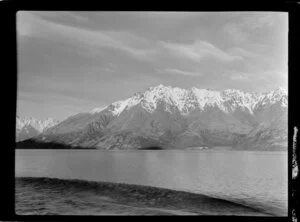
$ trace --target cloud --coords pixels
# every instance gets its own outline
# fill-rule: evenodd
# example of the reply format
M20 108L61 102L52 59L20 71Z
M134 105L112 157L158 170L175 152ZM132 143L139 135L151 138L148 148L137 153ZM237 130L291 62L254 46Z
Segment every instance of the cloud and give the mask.
M183 71L184 70L174 69L166 68L168 69L161 70L157 70L159 73L164 74L178 75L187 76L199 76L203 75L199 72Z
M232 55L222 50L210 43L205 41L198 40L192 44L177 44L164 42L160 42L161 46L168 50L170 53L180 57L184 57L198 62L203 59L206 58L213 58L223 62L232 62L238 60L242 60L242 57L234 55Z
M29 12L23 12L18 12L18 25L17 31L20 37L25 36L33 36L41 38L45 38L54 41L62 41L76 45L83 46L93 51L102 48L108 48L121 51L137 59L151 59L156 54L156 50L152 47L150 42L146 39L141 38L130 33L122 31L104 31L90 30L47 21Z
M232 81L242 81L249 80L249 79L252 75L254 73L244 72L240 71L232 69L233 70L227 69L229 70L224 70L224 73L223 71L222 76Z
M245 44L245 48L237 47L230 48L227 52L232 55L238 56L244 58L243 63L244 69L247 69L247 71L254 71L256 72L260 70L270 69L271 70L276 69L280 69L280 67L285 67L283 66L287 65L282 57L281 61L278 61L277 54L272 51L272 47L268 46L269 45L255 44L256 43L250 44L250 43L246 45Z
M24 12L24 11L18 14L18 33L20 37L24 36L28 37L32 36L49 40L53 42L58 41L72 45L72 47L80 48L79 53L92 56L104 56L102 48L111 49L119 51L137 60L151 62L159 63L161 58L167 60L173 59L173 61L178 61L178 59L184 58L188 61L198 62L206 58L211 58L220 62L229 63L238 60L242 60L241 56L226 52L206 41L198 40L191 44L183 44L152 40L141 37L125 30L121 31L103 30L95 30L63 24L43 19L49 14L43 14L44 18L38 13ZM72 13L56 13L52 14L50 13L51 16L80 16ZM193 73L186 72L189 76ZM183 16L191 16L188 14Z
M76 22L77 23L84 24L88 24L86 23L91 22L89 18L85 16L83 16L81 12L62 11L30 11L29 13L38 17L49 20L56 20L71 21L72 23Z
M274 29L280 22L287 19L287 13L279 12L245 12L243 13L238 13L231 22L224 24L222 29L224 34L225 34L226 38L232 41L237 44L241 44L246 43L251 40L258 35L268 35L269 31Z
M268 53L270 52L267 51L268 47L264 45L256 44L248 44L248 48L252 48L249 50L247 50L243 48L239 47L235 47L231 48L227 51L230 55L244 58L244 60L249 62L253 60L254 61L258 62L262 63L260 62L270 63L272 59L271 57L271 60L269 55L268 57Z
M154 20L158 19L156 18L173 20L175 19L178 23L178 20L187 19L203 16L210 14L209 12L190 12L192 11L186 12L182 11L177 12L167 11L162 12L156 11L145 11L143 12L134 12L134 14L141 17L141 18L156 19ZM125 13L129 13L127 12L122 12Z
M90 19L87 17L80 15L80 12L61 11L60 11L44 11L40 12L32 12L33 14L38 15L42 17L49 18L62 18L78 22L79 23L85 23L90 22Z
M235 47L230 49L229 48L228 53L231 53L229 54L239 56L244 57L251 58L259 56L261 56L260 54L249 51L239 47Z
M249 75L245 73L233 73L229 75L229 77L230 79L235 81L236 80L247 80L249 79Z
M199 39L192 43L174 43L163 41L151 40L137 35L125 30L121 31L103 30L95 30L62 24L51 21L45 20L44 17L51 16L55 18L57 16L72 17L85 20L85 17L77 13L65 12L44 13L28 12L18 12L18 35L27 37L32 36L47 39L52 42L59 41L68 44L72 44L72 47L80 48L79 52L88 56L105 56L102 49L111 49L120 51L136 60L159 63L159 60L176 62L181 59L181 63L192 61L194 64L209 58L215 61L227 64L238 61L245 61L245 58L255 59L261 56L241 48L235 48L225 51L207 41L204 41ZM237 28L231 25L235 38L246 39L245 34ZM191 18L199 14L194 14L184 13L179 15L170 13L171 15L180 18L184 17ZM169 15L168 13L162 13L162 15ZM150 15L155 17L156 13ZM266 19L262 19L266 23ZM182 58L186 60L184 62Z

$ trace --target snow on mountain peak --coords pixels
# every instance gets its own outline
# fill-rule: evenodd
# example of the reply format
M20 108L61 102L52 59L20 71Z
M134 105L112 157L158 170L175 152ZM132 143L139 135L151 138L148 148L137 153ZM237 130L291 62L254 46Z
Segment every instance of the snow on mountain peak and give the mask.
M288 104L287 97L287 90L283 88L277 88L277 89L264 93L264 95L259 103L260 106L263 106L267 104L271 105L277 103L277 102L281 102L281 105L285 107L287 107L287 102Z
M161 84L153 87L149 87L145 92L140 92L136 93L131 97L125 100L116 101L109 106L102 108L96 108L91 111L92 113L99 112L105 109L109 109L113 115L120 115L123 111L139 104L146 110L151 113L156 110L158 103L162 102L166 105L166 110L170 109L167 107L173 106L177 107L180 112L184 115L188 114L189 112L199 107L201 111L207 106L216 107L225 112L233 111L238 108L244 110L248 110L249 113L253 114L254 109L259 105L263 105L267 103L274 103L281 99L283 106L287 106L287 100L285 96L287 93L285 89L281 88L265 93L253 93L247 92L237 89L228 89L220 91L209 89L199 89L195 87L188 89L184 89L177 87L165 86Z
M44 130L53 126L59 123L59 121L51 118L48 118L43 120L39 120L32 117L23 117L25 118L16 117L16 128L17 130L21 130L24 127L29 126L29 125L35 129L39 132L43 132Z
M131 98L124 100L120 100L113 103L109 106L109 110L114 114L112 115L120 115L130 103L131 99L132 101L132 96Z
M280 87L278 88L276 88L273 92L274 94L283 95L287 95L288 94L287 89Z

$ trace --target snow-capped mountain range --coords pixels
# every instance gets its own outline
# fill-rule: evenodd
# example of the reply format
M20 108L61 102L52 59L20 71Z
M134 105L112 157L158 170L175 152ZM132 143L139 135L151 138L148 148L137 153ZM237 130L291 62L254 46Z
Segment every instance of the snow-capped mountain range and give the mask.
M45 130L59 123L59 121L54 119L50 118L44 120L40 120L30 117L26 117L22 118L17 116L16 121L16 141L19 141L34 137L38 135L44 131Z
M84 147L95 147L101 149L131 149L146 148L150 146L158 146L166 149L170 148L183 149L188 147L205 146L230 146L248 149L284 149L287 145L287 91L281 88L265 93L251 93L233 89L229 89L221 91L194 88L188 89L183 89L176 87L160 85L148 88L145 92L139 92L127 99L115 102L105 107L93 109L85 113L79 113L43 131L36 139L46 142L55 142Z
M251 113L260 106L267 104L271 105L281 100L282 106L287 107L287 92L284 88L279 88L273 91L266 93L249 93L233 89L229 89L222 91L217 91L205 89L198 89L193 87L189 90L178 88L177 87L173 88L169 86L164 86L161 84L155 87L151 87L144 93L136 93L133 97L115 102L108 106L101 108L95 108L90 111L90 113L98 113L108 108L109 108L114 115L118 115L126 109L128 109L140 103L144 109L151 113L155 111L159 102L163 101L168 105L177 107L182 115L187 115L192 111L197 108L203 111L205 107L216 106L223 111L228 113L238 108L241 108L250 112Z

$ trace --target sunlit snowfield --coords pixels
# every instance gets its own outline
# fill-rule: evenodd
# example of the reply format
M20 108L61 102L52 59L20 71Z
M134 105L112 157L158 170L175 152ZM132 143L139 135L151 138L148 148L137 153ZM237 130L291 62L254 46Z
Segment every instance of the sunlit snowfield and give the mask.
M182 151L178 150L138 151L114 151L84 150L16 150L16 177L46 177L68 179L76 179L134 184L152 186L193 192L224 199L269 212L274 215L287 216L287 152L241 151L206 150L194 150ZM36 207L32 205L22 206L22 210L17 207L22 204L17 201L16 208L28 214L36 213ZM75 205L73 209L69 209L69 214L77 214ZM91 209L90 214L94 214L95 209ZM23 189L24 195L27 191Z

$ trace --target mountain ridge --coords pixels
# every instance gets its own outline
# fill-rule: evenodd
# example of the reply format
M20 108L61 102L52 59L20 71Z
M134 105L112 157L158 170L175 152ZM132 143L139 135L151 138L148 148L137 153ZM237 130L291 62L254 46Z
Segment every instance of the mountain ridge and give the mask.
M41 135L35 138L40 141L59 142L75 146L94 147L101 149L137 149L149 146L160 146L168 148L184 148L192 146L205 146L209 147L223 145L237 147L247 141L255 147L259 147L261 141L253 140L253 138L261 138L256 134L261 134L261 131L268 132L268 144L280 144L272 140L281 137L281 144L287 143L287 139L282 135L287 127L276 126L276 122L287 122L287 118L281 121L282 116L287 115L287 90L280 88L263 93L250 93L235 89L228 89L220 91L192 87L191 89L182 89L178 87L165 86L161 84L154 87L150 87L144 92L139 92L124 100L116 101L105 107L95 108L89 111L71 116L57 124L45 130ZM272 125L277 131L270 131ZM268 127L263 128L262 123ZM277 130L278 127L284 129Z

